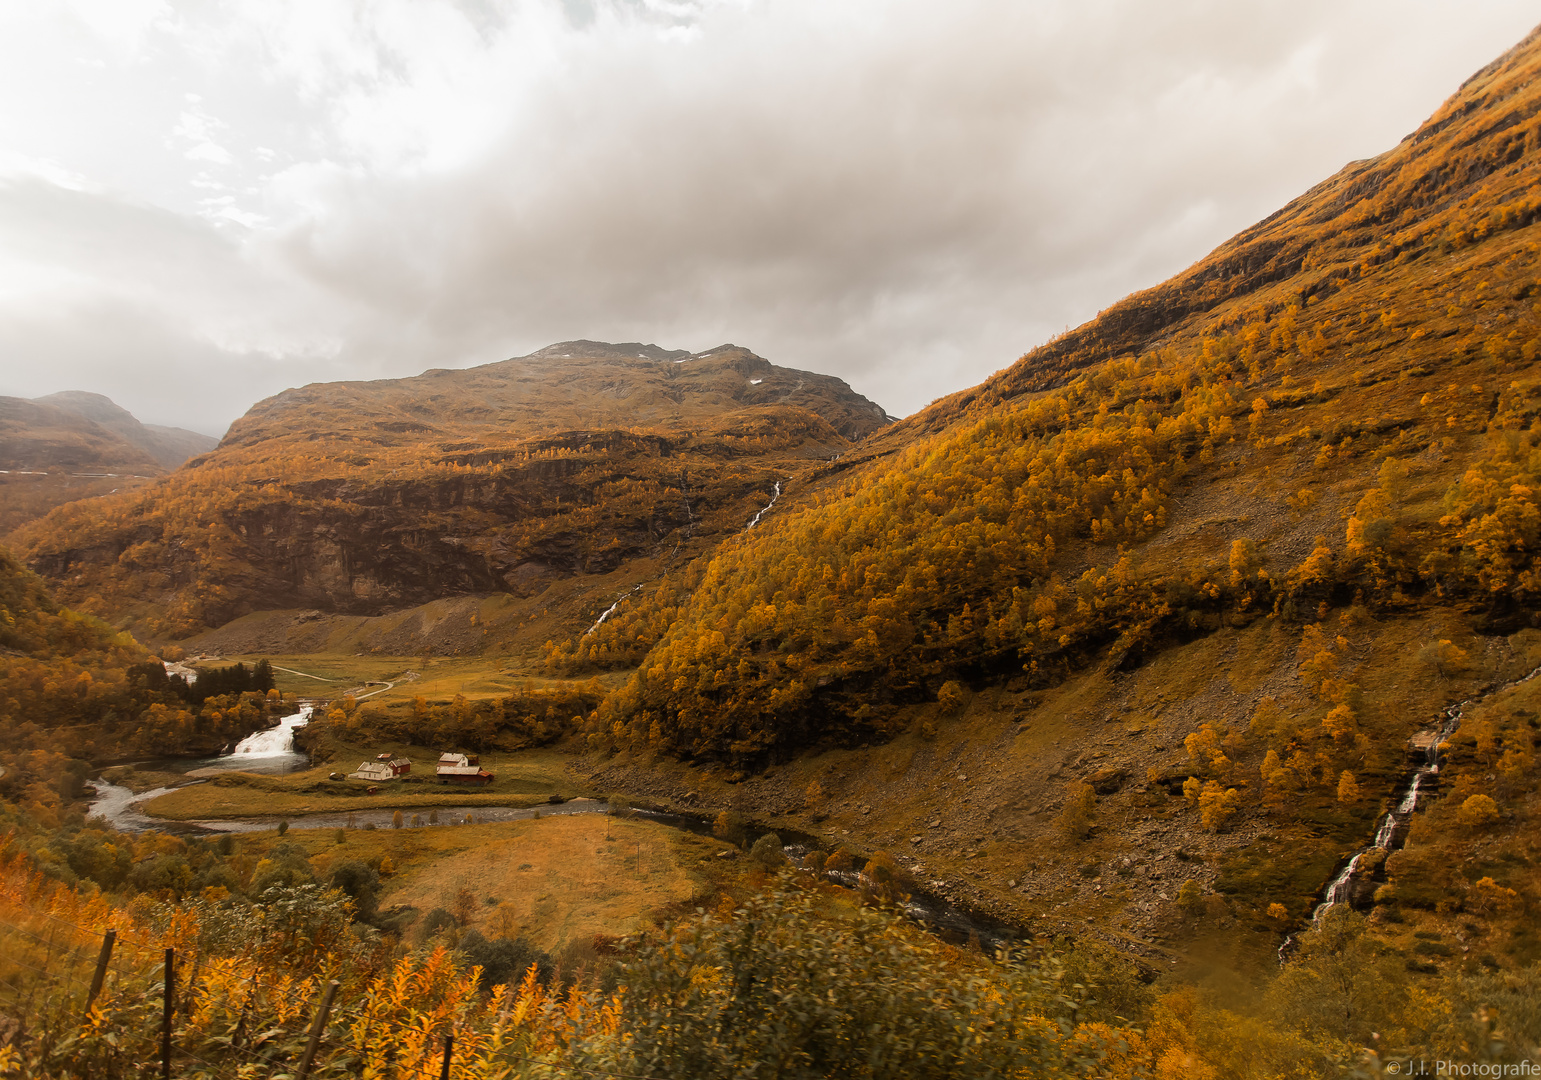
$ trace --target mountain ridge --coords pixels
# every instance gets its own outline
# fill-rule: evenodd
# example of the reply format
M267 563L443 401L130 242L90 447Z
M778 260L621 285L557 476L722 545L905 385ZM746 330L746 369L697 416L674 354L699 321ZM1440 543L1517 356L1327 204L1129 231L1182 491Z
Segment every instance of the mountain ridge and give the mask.
M666 429L738 409L778 404L804 408L825 418L845 439L858 439L887 424L887 413L834 377L776 366L743 348L728 344L699 354L641 346L576 341L559 343L523 356L465 369L433 369L402 379L310 384L259 401L232 425L221 446L250 446L280 435L267 425L283 423L294 410L339 409L341 399L363 416L338 417L342 425L330 433L393 446L441 432L441 425L454 422L458 439L498 435L506 425L523 424L529 433L612 427L655 427ZM538 382L544 395L537 402L521 388ZM581 380L597 381L599 394L575 385Z
M833 377L781 367L733 344L696 354L644 345L565 342L528 355L468 369L436 369L402 380L309 384L260 401L231 426L218 448L197 457L153 491L95 503L88 513L64 509L19 534L33 565L62 581L69 601L158 635L202 631L258 610L286 607L370 616L460 593L500 593L529 598L562 578L613 574L624 565L692 556L748 521L787 477L839 454L889 422L885 411Z
M145 451L165 470L174 469L190 458L217 445L218 440L205 434L178 427L145 424L104 395L85 391L61 391L31 400L36 403L56 406L77 413L106 430L118 435L130 444Z
M0 537L67 502L107 495L143 484L217 444L217 439L184 429L141 424L134 416L103 395L80 391L65 391L34 399L0 396Z

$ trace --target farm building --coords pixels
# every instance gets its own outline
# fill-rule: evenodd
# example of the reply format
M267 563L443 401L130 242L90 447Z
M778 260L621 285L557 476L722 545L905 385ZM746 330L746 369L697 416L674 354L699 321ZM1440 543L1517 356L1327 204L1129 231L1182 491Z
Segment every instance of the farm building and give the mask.
M479 759L473 755L443 753L440 758L435 772L440 783L449 783L479 785L491 784L495 776L479 767Z
M375 782L392 780L395 776L388 762L374 761L363 761L355 772L349 774L350 778Z
M387 753L380 753L375 760L386 764L391 770L393 776L401 776L411 772L411 760L403 757L395 757Z

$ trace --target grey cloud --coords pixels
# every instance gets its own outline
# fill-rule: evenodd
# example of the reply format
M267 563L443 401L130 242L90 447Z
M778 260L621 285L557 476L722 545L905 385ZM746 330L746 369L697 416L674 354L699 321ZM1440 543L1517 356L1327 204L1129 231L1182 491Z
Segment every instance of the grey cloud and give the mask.
M9 311L0 320L0 355L7 370L3 391L12 396L35 397L65 389L85 389L106 395L144 422L183 427L220 437L241 406L231 409L225 402L251 402L298 381L312 381L303 368L274 373L269 356L229 350L184 333L178 326L137 307L101 300L41 316Z
M189 39L223 41L249 67L220 72L218 100L245 103L211 118L234 161L228 183L256 189L235 211L274 225L226 230L112 195L48 192L41 181L0 187L0 263L33 264L61 277L42 303L0 303L0 355L45 352L84 389L111 364L183 385L185 406L227 418L283 380L390 375L496 360L566 338L650 341L701 349L731 339L781 363L836 373L898 414L977 381L1045 338L1173 272L1351 159L1390 148L1468 74L1528 31L1534 13L1517 0L1471 8L1444 0L1303 0L1297 3L955 0L779 0L775 3L472 2L433 4L377 0L373 21L350 9L320 28L255 4L251 32L236 24L182 30ZM278 145L279 174L234 175L261 145ZM199 426L161 412L145 419Z
M826 18L809 6L785 5L804 17L779 20L758 8L709 14L689 46L642 48L625 35L569 71L480 158L451 173L341 185L327 204L338 211L291 227L282 243L297 263L368 303L415 312L427 335L469 352L486 340L532 347L567 336L646 338L694 347L730 337L785 362L841 373L896 411L907 411L1002 366L1046 335L1173 271L1349 159L1391 145L1388 133L1371 145L1333 88L1332 45L1320 42L1335 20L1352 27L1340 4L1261 5L1194 3L1171 5L853 4ZM1418 102L1407 126L1433 107L1455 79Z
M72 190L34 179L0 181L0 393L31 397L60 390L81 389L108 394L142 420L218 433L254 399L330 369L336 377L346 377L348 369L330 366L341 324L315 304L309 293L248 258L241 246L202 220L96 192Z

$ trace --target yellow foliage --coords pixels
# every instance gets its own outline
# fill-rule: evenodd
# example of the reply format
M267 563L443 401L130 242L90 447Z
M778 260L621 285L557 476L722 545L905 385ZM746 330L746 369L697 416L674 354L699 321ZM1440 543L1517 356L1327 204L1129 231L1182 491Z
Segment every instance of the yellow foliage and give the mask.
M1083 782L1076 786L1068 796L1065 803L1056 819L1056 824L1062 835L1071 840L1082 840L1089 834L1095 819L1097 800L1095 792L1090 784Z
M1352 805L1358 802L1361 796L1359 786L1353 773L1346 770L1341 773L1337 788L1337 800L1340 804Z
M1207 831L1218 832L1225 827L1240 809L1242 799L1236 788L1226 788L1212 780L1205 784L1197 799L1202 825Z
M1468 903L1472 910L1482 914L1490 914L1512 912L1520 907L1519 894L1513 889L1499 885L1492 877L1484 876L1472 886Z
M1322 720L1322 729L1336 741L1342 742L1351 740L1357 731L1357 721L1354 711L1346 704L1340 704L1333 707Z
M1469 828L1481 828L1496 822L1500 816L1498 806L1492 798L1484 794L1474 794L1465 799L1457 809L1456 816L1459 823Z

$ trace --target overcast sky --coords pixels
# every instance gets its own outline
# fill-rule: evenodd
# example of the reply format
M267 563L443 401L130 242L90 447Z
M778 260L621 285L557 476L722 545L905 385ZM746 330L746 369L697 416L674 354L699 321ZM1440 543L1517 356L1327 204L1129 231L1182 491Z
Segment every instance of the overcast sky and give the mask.
M66 388L104 392L146 420L218 433L256 399L308 381L395 376L495 361L565 339L637 340L699 351L731 340L779 364L838 374L898 416L981 379L1131 291L1162 280L1347 162L1391 148L1475 70L1521 39L1541 13L1519 0L946 0L201 0L0 0L0 393L31 397Z

